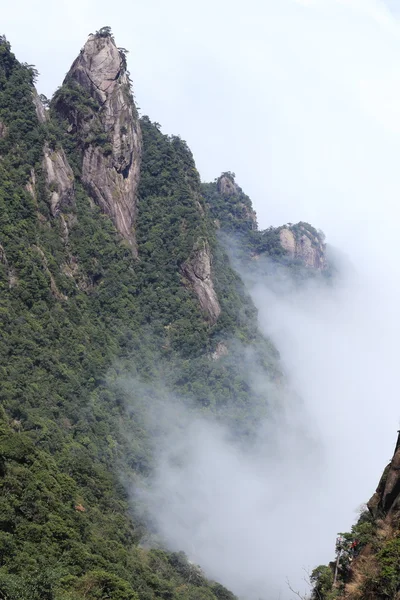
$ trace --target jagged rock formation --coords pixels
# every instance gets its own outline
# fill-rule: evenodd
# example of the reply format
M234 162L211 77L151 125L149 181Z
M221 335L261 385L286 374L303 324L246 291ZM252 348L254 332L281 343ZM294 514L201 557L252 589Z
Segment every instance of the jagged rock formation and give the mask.
M46 110L35 88L32 93L33 93L33 104L34 102L37 117L40 123L45 123L47 119L47 115Z
M392 459L385 469L382 476L376 491L369 501L367 505L373 516L376 517L379 515L387 517L400 510L400 431L399 433L394 453Z
M240 249L241 259L245 261L250 257L254 260L269 257L291 268L304 271L304 266L308 271L328 271L328 261L326 257L326 247L323 233L318 231L308 223L303 222L277 227L269 227L263 231L258 229L256 215L250 198L246 196L235 180L235 173L225 172L214 183L202 184L203 192L209 212L214 221L215 227L228 235L229 245Z
M6 137L8 130L4 123L0 122L0 139Z
M250 200L235 181L235 174L230 172L225 172L217 179L216 186L218 194L228 200L230 197L232 204L232 209L231 216L236 220L246 223L251 230L257 230L257 217Z
M51 151L46 143L43 153L44 154L42 164L46 179L46 183L50 194L50 210L53 217L57 217L63 206L67 206L72 204L74 200L74 176L71 168L67 160L64 150L58 149Z
M0 583L0 598L66 597L81 600L107 596L126 599L199 598L234 600L234 596L218 584L206 580L184 557L159 549L153 551L138 545L144 523L137 522L118 477L129 483L152 473L150 438L139 412L127 410L131 397L108 374L115 364L116 381L133 371L147 384L132 392L147 406L154 402L153 383L165 379L167 392L188 399L210 416L216 412L237 435L249 437L255 430L255 419L269 410L269 386L257 391L249 384L248 351L269 380L283 382L278 352L258 328L256 308L217 237L213 222L218 219L223 230L238 233L249 261L253 252L267 253L271 260L284 254L277 229L263 237L257 230L251 202L227 172L209 186L204 196L191 151L179 137L163 135L157 126L143 116L140 129L130 90L123 51L118 50L107 27L89 39L48 109L33 89L34 71L14 58L7 41L0 36L0 121L1 125L0 196L0 279L2 324L0 344L1 399L0 406L0 535L3 547ZM110 220L135 252L137 235L140 261L134 261ZM136 199L143 135L144 140L140 187L140 211Z
M235 182L233 174L224 173L217 179L217 189L219 193L225 196L234 195L238 195L240 192L240 188Z
M310 226L304 223L300 223L294 226L286 227L281 228L279 232L280 242L282 247L292 259L298 259L307 267L319 270L323 270L327 268L327 264L325 252L325 245L321 235L316 232L311 230Z
M224 356L228 356L229 352L228 348L225 343L219 341L214 351L211 355L211 359L215 361L218 360Z
M370 515L370 520L359 523L353 527L353 535L360 550L350 560L342 575L343 583L339 580L336 586L338 597L342 597L348 600L362 600L366 599L379 600L386 598L392 598L396 600L400 597L400 564L399 560L400 540L399 534L400 528L400 431L392 459L385 469L379 483L376 491L367 504Z
M26 189L30 194L35 201L36 203L36 176L35 171L32 167L30 177L27 183L26 184Z
M17 284L17 279L14 268L10 266L7 257L4 247L0 244L0 264L1 266L2 264L5 269L7 277L8 282L8 286L10 289L16 286Z
M78 86L79 91L85 95L85 107L81 113L76 106L71 107L65 99L62 90L55 102L55 107L61 116L69 120L69 133L78 133L83 147L82 172L82 180L96 202L106 214L110 216L119 232L129 243L136 254L136 242L133 228L137 211L137 201L136 194L140 170L141 150L141 133L137 114L130 89L130 83L126 68L125 56L116 46L111 35L90 35L80 54L74 62L64 82L64 86Z
M385 469L379 483L376 491L367 504L366 509L361 512L359 520L348 533L340 534L336 544L336 559L327 566L319 566L313 573L314 589L310 600L333 600L340 598L347 600L384 600L389 598L395 600L400 598L400 468L400 430L392 459Z
M214 287L211 275L211 252L207 240L200 240L194 249L192 257L182 265L182 273L188 281L194 292L198 298L201 307L208 319L212 324L216 322L221 312L221 308Z

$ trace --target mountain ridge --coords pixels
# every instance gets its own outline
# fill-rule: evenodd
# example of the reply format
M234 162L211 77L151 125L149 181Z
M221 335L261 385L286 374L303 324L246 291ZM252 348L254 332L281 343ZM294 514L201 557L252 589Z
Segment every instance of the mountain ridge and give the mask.
M189 148L179 136L167 136L147 117L137 116L123 50L117 48L109 27L92 34L47 109L34 89L35 68L18 62L4 36L0 38L0 306L1 321L0 497L0 593L4 599L79 600L106 597L118 600L199 600L228 600L235 597L221 585L207 580L182 554L161 549L143 550L139 543L147 526L132 514L127 490L120 482L150 473L153 461L139 412L126 412L127 394L117 383L128 373L147 383L163 381L168 391L227 424L236 435L250 438L260 416L269 412L269 391L253 388L246 351L251 348L253 361L279 389L284 379L277 349L258 329L257 311L218 236L222 232L238 234L247 264L260 255L303 276L325 270L323 238L308 224L258 231L253 206L229 173L210 184L202 184ZM151 404L153 391L138 386L137 393ZM282 244L281 231L288 231L291 243ZM128 427L130 440L122 433Z

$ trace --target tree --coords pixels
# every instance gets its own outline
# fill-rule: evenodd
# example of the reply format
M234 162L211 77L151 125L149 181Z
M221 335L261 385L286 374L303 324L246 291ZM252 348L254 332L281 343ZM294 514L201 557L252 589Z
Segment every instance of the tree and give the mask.
M100 29L101 30L96 31L96 36L98 37L102 37L106 38L109 37L113 38L113 36L112 31L110 26L105 26Z
M324 565L320 565L313 570L310 577L310 581L313 587L312 596L312 600L324 600L328 598L328 594L332 591L333 583L333 575L332 571L330 567Z

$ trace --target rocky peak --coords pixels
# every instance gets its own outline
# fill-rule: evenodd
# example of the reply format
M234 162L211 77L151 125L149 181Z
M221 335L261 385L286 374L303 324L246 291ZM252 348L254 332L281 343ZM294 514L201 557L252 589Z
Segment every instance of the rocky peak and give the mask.
M379 483L376 491L367 504L368 511L361 513L359 522L352 529L351 534L345 534L341 539L341 545L336 547L337 557L335 562L330 564L331 571L336 574L333 579L332 592L326 598L343 598L347 600L378 599L389 598L395 600L399 598L399 552L398 548L399 540L400 508L400 432L398 432L397 441L392 459L385 469Z
M400 516L400 431L399 431L394 453L392 459L385 469L382 476L376 491L368 503L368 507L370 511L375 517L379 515L384 516L390 515L395 512Z
M297 223L299 224L285 226L280 229L279 234L281 246L291 258L298 259L307 267L319 270L325 270L327 267L327 263L325 251L325 243L322 234L318 232L311 226L306 223Z
M236 184L235 179L235 174L230 172L223 172L217 180L217 192L224 196L239 195L241 191L240 187Z
M136 252L136 242L133 228L137 210L136 194L139 177L141 154L141 133L137 113L131 92L124 51L117 48L108 28L104 28L99 32L90 36L71 68L64 82L63 87L79 86L87 100L83 114L79 115L79 107L72 105L61 92L55 102L55 109L70 121L70 133L78 130L83 151L82 172L82 180L96 202L104 212L110 216L119 232Z
M104 36L99 34L91 34L71 68L67 77L72 77L94 97L103 105L120 84L128 84L128 79L123 56L116 46L114 40L111 35Z
M235 181L235 174L229 171L223 173L216 181L216 190L218 195L223 198L222 215L222 226L229 229L240 230L257 230L257 218L249 197L245 195L240 187ZM213 208L214 212L221 212L214 206Z

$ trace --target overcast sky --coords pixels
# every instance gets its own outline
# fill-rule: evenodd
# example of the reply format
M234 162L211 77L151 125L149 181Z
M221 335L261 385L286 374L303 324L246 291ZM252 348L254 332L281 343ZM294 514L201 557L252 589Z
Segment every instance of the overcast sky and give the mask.
M347 428L341 452L349 451L353 472L359 472L357 490L344 508L348 527L354 517L355 502L368 499L392 451L399 422L398 359L400 280L399 222L400 178L400 35L398 0L201 0L189 2L185 0L119 0L116 4L103 0L71 0L67 2L15 0L2 9L2 28L19 59L36 65L40 72L39 91L51 96L90 33L105 25L111 25L118 45L130 50L129 64L138 106L168 133L179 134L190 144L203 180L212 180L225 170L235 171L238 183L253 200L261 227L304 220L325 231L328 240L349 255L357 273L356 284L341 291L340 302L331 307L329 299L321 297L322 308L316 321L312 313L302 317L303 326L279 305L275 312L276 322L293 329L286 332L280 348L297 381L308 372L304 396L315 379L313 369L319 369L318 401L323 406L325 390L330 389L330 409L335 406L335 395L348 391L340 410L349 412L339 427ZM357 462L357 450L365 456L361 471ZM334 532L326 543L333 549ZM298 336L298 353L293 351L294 342ZM318 347L318 363L312 360Z

